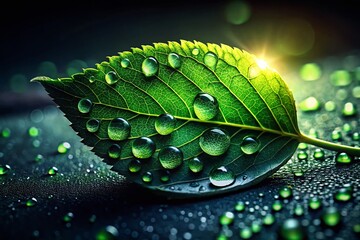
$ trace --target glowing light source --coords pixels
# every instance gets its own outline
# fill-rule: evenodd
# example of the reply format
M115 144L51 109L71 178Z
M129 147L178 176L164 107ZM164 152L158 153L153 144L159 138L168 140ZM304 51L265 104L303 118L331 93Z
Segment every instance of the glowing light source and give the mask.
M258 64L259 68L263 70L267 68L268 66L267 62L266 61L261 59L257 59L256 62Z

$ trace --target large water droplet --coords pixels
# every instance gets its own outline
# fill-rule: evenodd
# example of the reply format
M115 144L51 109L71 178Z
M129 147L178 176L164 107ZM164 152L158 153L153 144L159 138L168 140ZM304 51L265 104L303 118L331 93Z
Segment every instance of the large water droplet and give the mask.
M142 66L142 71L146 77L150 77L155 75L158 71L159 69L159 65L157 60L153 57L148 57L143 61Z
M121 148L118 144L115 144L111 145L108 149L108 155L110 158L117 159L120 157L121 149Z
M89 132L93 133L98 131L100 123L100 121L96 119L89 119L86 123L86 128Z
M111 121L108 126L108 134L110 139L113 140L124 140L128 138L129 137L131 128L130 125L125 119L121 118L116 118Z
M91 100L86 98L82 98L78 103L78 110L82 113L89 113L91 110L92 106L92 102Z
M115 84L119 79L116 73L117 72L111 71L109 71L105 76L105 78L106 82L110 85Z
M218 128L211 128L213 129L209 129L203 133L199 140L199 143L202 150L206 153L212 156L218 156L223 154L226 152L230 145L230 137L222 130Z
M189 160L188 161L188 166L191 171L195 173L201 172L203 168L203 163L199 158L195 157L196 158L193 158Z
M170 53L168 56L168 62L171 67L176 69L179 68L180 68L181 64L181 60L179 55L175 53Z
M229 170L224 166L220 166L222 167L214 168L210 173L209 179L212 184L217 187L225 187L231 185L235 181L235 177L234 173L230 170Z
M248 136L246 137L245 137L240 145L241 149L244 153L249 155L252 154L256 153L259 149L260 148L260 144L258 140L257 141L254 137Z
M166 169L174 169L178 167L182 164L183 160L183 155L182 151L177 148L173 146L168 146L159 151L158 158L163 168L164 167Z
M218 114L219 110L219 106L217 101L216 98L206 93L201 93L197 94L194 100L194 111L196 116L201 120L209 120L213 118Z
M215 53L209 52L204 55L204 61L205 65L206 65L211 68L214 68L216 66L218 59L217 55Z
M175 130L176 124L176 118L174 118L171 114L165 113L166 114L162 114L156 119L155 124L155 128L157 132L161 135L167 135L171 133Z
M136 139L135 139L132 144L132 151L133 155L137 158L143 159L150 158L153 154L155 151L155 144L150 138L146 137L141 137Z

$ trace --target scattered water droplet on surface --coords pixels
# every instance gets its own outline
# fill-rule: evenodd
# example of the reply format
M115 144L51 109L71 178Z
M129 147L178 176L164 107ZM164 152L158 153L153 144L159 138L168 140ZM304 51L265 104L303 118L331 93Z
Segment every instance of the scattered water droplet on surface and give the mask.
M249 227L244 227L240 229L240 235L241 239L250 239L253 235L252 229Z
M37 154L34 159L35 162L40 162L44 160L44 159L43 155L39 154Z
M292 195L292 189L288 187L284 187L280 189L279 192L280 197L284 199L290 198Z
M308 205L310 209L315 210L319 209L320 208L322 204L319 198L315 197L313 197L309 199L309 201Z
M54 167L51 167L48 171L48 175L53 176L57 174L58 172L58 168Z
M234 173L230 170L229 170L224 166L220 166L222 167L215 168L210 172L209 179L212 184L217 187L225 187L230 185L234 183L235 179L235 177Z
M118 239L119 235L119 233L116 227L112 226L113 225L109 225L97 232L96 237L95 235L96 240L113 240Z
M273 204L272 203L272 208L275 212L279 211L283 208L282 204L280 200L275 200Z
M341 131L337 130L333 130L331 133L331 139L334 141L341 141L342 139L342 135Z
M212 52L209 52L204 55L204 61L205 65L206 65L211 68L214 68L216 66L218 59L217 55L216 54Z
M142 159L150 158L153 154L154 153L156 148L155 144L150 138L146 137L142 137L135 139L132 144L132 151L133 155L137 158Z
M166 135L170 134L175 130L176 124L176 118L174 118L171 114L165 113L166 114L162 114L156 119L155 124L155 128L157 132L161 135Z
M237 212L241 212L245 210L245 203L242 201L238 201L235 205L235 207L234 207Z
M351 77L350 72L349 72L345 70L337 70L333 72L332 72L330 76L330 80L333 85L336 86L346 86L350 84L352 80Z
M108 126L108 134L110 139L112 140L119 141L127 139L129 137L131 128L130 125L125 119L121 118L116 118L111 121Z
M341 188L335 192L334 195L334 199L337 201L342 202L346 202L350 200L351 200L352 196L352 189L350 188L351 189L345 188Z
M12 168L8 165L0 165L0 176L7 174L11 169Z
M72 221L74 217L74 214L71 212L66 213L63 217L63 222L67 223Z
M145 76L148 77L154 76L157 73L159 69L159 65L157 59L153 57L147 57L142 63L142 71Z
M86 128L89 132L93 133L98 131L100 125L100 121L96 119L89 119L86 123Z
M246 154L250 155L255 153L258 152L259 148L260 148L260 144L258 140L254 137L248 136L244 138L240 145L241 150Z
M128 167L129 171L133 173L139 172L141 169L141 162L139 160L135 159L134 159L130 161Z
M355 116L357 114L357 110L355 105L353 103L349 102L345 103L342 110L342 114L344 117L348 117Z
M122 68L127 68L130 64L130 60L126 58L125 58L121 60L120 64Z
M110 70L107 74L106 72L105 79L107 83L107 84L111 85L116 83L116 81L117 83L119 79L116 73L117 72L111 71Z
M308 97L299 103L299 108L304 112L316 111L319 110L321 105L319 101L314 97Z
M175 53L170 53L168 56L168 62L171 67L176 69L180 68L181 64L181 60L179 55Z
M58 153L63 154L67 153L68 151L69 149L70 151L71 146L69 142L63 142L59 144L57 149Z
M108 149L108 156L113 159L117 159L120 158L121 152L121 148L118 144L115 144L111 145Z
M9 138L11 135L11 130L8 128L3 128L1 132L1 136L4 138Z
M182 151L174 146L168 146L162 149L161 149L158 155L158 158L163 168L168 169L174 169L178 167L182 164L183 160L183 155Z
M289 218L284 221L280 227L279 234L280 232L281 239L288 240L299 240L306 239L306 233L298 219L293 218Z
M308 155L307 152L300 150L302 151L298 151L297 156L298 159L301 160L307 160L308 159Z
M340 223L341 219L341 217L340 212L336 209L338 208L332 207L328 207L330 208L325 209L322 214L321 217L322 223L327 226L331 227L335 227L336 226Z
M352 157L347 154L348 153L342 152L340 152L336 154L336 163L339 164L350 164L352 161Z
M200 93L198 94L197 94L194 100L194 111L196 116L201 120L210 120L214 118L218 113L219 111L219 107L218 102L215 97L214 97L207 93Z
M193 158L189 160L188 161L188 166L191 171L195 173L201 172L203 168L203 166L204 166L202 161L197 157L196 157L194 158Z
M27 207L32 207L36 205L37 203L37 199L33 197L33 198L27 200L25 204Z
M262 221L264 225L268 226L272 225L275 221L275 218L273 214L269 213L265 215Z
M232 224L235 218L235 216L233 212L227 211L222 214L221 214L219 218L219 222L222 226L226 226Z
M89 113L91 111L92 107L92 101L90 99L84 98L82 99L78 102L78 110L82 113Z
M317 147L314 151L313 155L314 159L319 160L323 160L325 158L325 154L323 149L318 148Z
M228 149L230 145L230 137L222 130L218 128L212 128L207 130L202 134L202 135L199 140L199 144L202 150L206 153L212 156L218 156L224 154Z
M321 67L318 64L314 63L306 63L308 64L304 64L300 69L300 75L303 80L308 81L313 81L317 80L321 77L322 73Z
M28 131L29 136L32 137L37 137L38 136L40 131L39 130L38 128L34 127L30 127Z
M336 106L335 102L331 101L327 101L324 106L326 111L330 112L335 111L336 107Z
M301 204L296 204L294 210L294 214L297 216L302 216L304 213L304 209Z

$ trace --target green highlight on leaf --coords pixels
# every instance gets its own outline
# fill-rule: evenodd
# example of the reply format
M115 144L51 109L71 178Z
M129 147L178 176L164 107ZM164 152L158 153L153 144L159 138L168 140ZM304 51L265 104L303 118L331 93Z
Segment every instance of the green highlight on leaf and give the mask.
M351 155L360 155L360 148L341 145L329 142L305 135L298 130L296 107L292 93L278 73L248 52L222 44L216 44L182 40L178 42L156 43L124 51L95 66L69 77L54 79L42 76L31 79L41 83L72 124L72 128L95 153L115 171L124 176L130 181L170 197L194 197L212 195L233 191L259 183L276 171L291 158L300 143L310 144Z

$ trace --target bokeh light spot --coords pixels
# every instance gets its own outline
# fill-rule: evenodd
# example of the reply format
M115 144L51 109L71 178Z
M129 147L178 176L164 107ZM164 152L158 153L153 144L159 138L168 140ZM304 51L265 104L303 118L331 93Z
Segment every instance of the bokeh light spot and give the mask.
M306 63L308 64L304 64L300 69L300 76L303 80L308 81L313 81L317 80L321 77L322 73L322 71L319 65L315 63Z
M249 5L244 1L238 0L237 1L233 0L235 1L231 1L226 5L225 9L225 13L226 19L229 23L236 25L239 25L244 23L248 21L251 15L251 9Z

